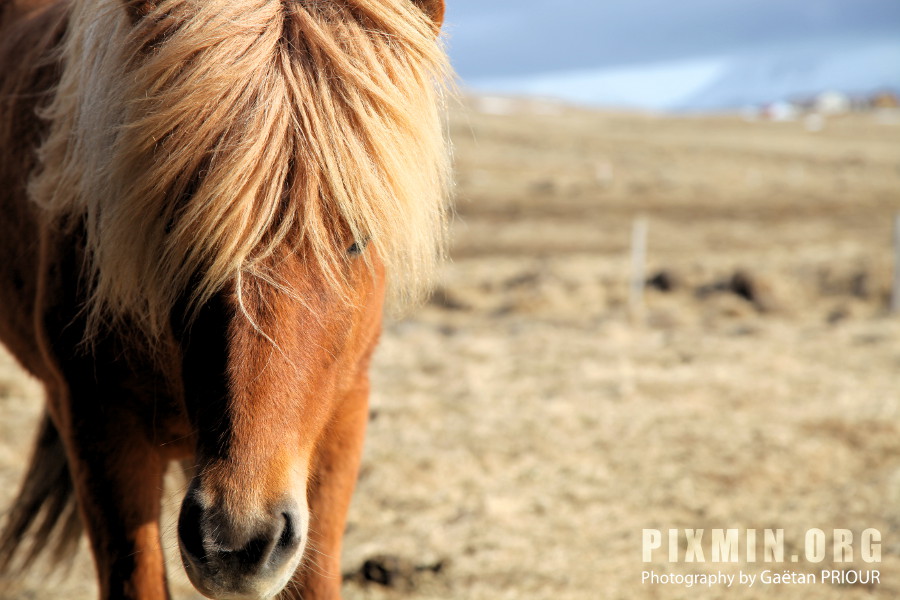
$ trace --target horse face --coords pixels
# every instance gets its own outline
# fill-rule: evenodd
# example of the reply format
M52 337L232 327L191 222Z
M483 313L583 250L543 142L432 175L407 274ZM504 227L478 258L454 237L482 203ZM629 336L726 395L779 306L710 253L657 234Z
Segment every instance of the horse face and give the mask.
M359 440L345 440L336 425L351 412L366 411L368 361L378 335L384 290L382 269L374 257L369 265L360 257L348 257L345 290L334 289L319 269L295 255L285 254L272 260L274 285L250 277L212 299L182 335L185 409L195 430L197 470L182 505L178 529L182 558L191 581L203 593L214 598L268 598L279 592L299 565L307 543L310 520L309 489L314 485L331 485L335 482L321 481L335 457L333 449L347 444L347 456L337 458L351 462L354 476ZM354 478L341 477L343 485L352 487ZM315 523L316 531L328 525ZM317 480L308 487L311 475Z

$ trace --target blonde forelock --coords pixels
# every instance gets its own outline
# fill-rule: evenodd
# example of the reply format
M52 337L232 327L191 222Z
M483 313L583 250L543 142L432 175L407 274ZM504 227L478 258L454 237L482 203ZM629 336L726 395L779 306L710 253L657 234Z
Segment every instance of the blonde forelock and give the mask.
M92 294L87 311L93 328L128 317L154 338L165 329L174 306L185 298L195 308L240 276L253 276L276 250L290 244L322 267L327 285L341 287L346 238L373 241L389 275L394 296L410 298L427 283L442 249L449 164L440 110L450 67L431 23L409 0L164 0L135 22L119 0L74 0L67 35L61 50L63 72L56 96L41 114L50 121L50 132L40 151L41 168L31 182L32 199L59 220L84 223Z

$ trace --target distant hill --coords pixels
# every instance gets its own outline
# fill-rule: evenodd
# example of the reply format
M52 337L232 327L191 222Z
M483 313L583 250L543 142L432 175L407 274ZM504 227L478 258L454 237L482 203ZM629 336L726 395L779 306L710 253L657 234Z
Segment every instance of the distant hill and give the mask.
M852 93L868 93L887 88L900 89L900 40L832 40L748 50L729 56L699 58L694 60L631 66L619 68L592 69L509 78L468 82L475 91L527 94L557 98L586 105L669 111L710 111L736 109L781 100L808 96L830 90Z
M900 41L854 45L850 44L824 45L814 47L767 51L735 57L718 76L706 85L671 108L699 111L728 109L811 96L827 90L834 90L850 93L869 93L886 88L900 89Z

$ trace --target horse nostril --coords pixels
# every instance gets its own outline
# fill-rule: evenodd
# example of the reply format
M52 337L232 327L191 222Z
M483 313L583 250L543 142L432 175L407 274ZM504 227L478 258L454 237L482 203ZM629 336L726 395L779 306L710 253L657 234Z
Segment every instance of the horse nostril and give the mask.
M206 553L203 544L203 534L201 528L202 515L203 513L202 509L193 499L191 494L184 500L179 517L177 528L182 547L193 558L199 560L204 560Z
M299 545L301 541L301 534L297 527L297 517L290 512L282 512L281 515L284 522L283 527L276 546L276 551L283 552L293 552Z

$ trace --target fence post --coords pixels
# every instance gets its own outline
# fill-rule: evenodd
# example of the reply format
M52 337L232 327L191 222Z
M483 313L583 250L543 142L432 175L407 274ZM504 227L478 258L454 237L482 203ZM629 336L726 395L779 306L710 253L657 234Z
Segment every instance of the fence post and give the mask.
M631 275L629 301L629 305L632 316L637 317L642 316L644 304L645 270L648 226L646 217L637 217L633 223L631 253Z
M892 286L892 291L890 309L892 313L900 313L900 213L895 214L893 232L893 258L894 264Z

